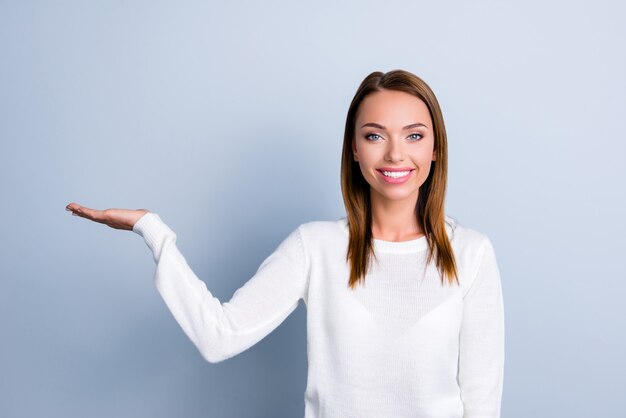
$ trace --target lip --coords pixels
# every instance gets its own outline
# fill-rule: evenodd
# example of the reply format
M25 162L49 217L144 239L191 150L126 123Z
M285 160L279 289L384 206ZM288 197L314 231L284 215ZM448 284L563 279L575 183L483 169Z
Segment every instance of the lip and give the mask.
M397 172L400 171L407 171L414 170L414 168L406 167L395 168L391 167L383 167L376 169L379 171Z
M412 173L416 170L409 168L399 168L401 169L395 168L391 169L385 168L376 169L382 179L389 184L401 184L406 182L410 177L411 179ZM399 171L410 171L406 176L399 178L393 178L385 176L382 171L398 172Z

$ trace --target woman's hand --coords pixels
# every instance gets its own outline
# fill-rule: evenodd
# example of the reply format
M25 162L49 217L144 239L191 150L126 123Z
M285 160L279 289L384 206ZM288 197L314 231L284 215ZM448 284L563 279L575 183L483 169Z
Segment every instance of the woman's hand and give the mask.
M66 210L72 212L72 215L79 216L97 222L105 224L114 229L131 230L138 220L149 211L145 209L138 209L136 210L113 208L102 210L91 209L72 202L66 206Z

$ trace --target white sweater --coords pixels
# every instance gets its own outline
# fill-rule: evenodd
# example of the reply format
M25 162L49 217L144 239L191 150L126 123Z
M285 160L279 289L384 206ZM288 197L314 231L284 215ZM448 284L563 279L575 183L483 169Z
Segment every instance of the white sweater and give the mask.
M393 242L374 239L376 257L365 279L365 285L352 290L348 287L349 267L345 259L348 239L347 217L332 221L317 221L301 224L266 258L252 277L234 293L230 301L221 303L194 274L176 245L176 235L156 213L148 212L135 224L133 231L141 235L152 252L156 263L155 285L174 317L205 359L213 363L232 357L254 345L282 323L303 298L307 308L307 337L308 375L305 396L305 418L368 418L495 418L500 416L504 361L504 309L499 271L491 241L486 235L462 226L446 215L446 228L456 257L460 286L442 285L433 261L426 267L427 242L425 237L409 241Z

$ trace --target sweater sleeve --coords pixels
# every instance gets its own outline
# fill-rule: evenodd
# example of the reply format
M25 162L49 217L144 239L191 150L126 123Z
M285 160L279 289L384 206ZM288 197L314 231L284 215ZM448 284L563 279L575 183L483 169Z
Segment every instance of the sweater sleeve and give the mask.
M135 223L133 231L142 236L152 252L156 264L155 281L156 287L175 319L206 360L212 363L219 362L236 355L254 345L282 323L296 308L305 291L307 276L305 269L305 255L299 226L265 259L256 272L242 287L235 291L230 301L223 303L211 294L204 283L194 274L176 245L176 235L161 219L157 213L148 212Z
M476 275L464 297L463 308L463 316L460 334L459 369L459 383L464 409L463 418L499 418L500 414L503 383L504 361L504 317L503 300L499 270L491 240L485 236L482 246L482 252Z

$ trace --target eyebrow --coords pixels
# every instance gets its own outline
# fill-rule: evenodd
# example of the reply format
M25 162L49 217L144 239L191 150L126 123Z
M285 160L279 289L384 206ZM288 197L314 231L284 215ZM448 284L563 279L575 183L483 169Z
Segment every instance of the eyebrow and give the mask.
M363 128L368 126L380 129L386 129L385 127L377 123L372 122L364 124L360 127ZM422 123L413 123L402 128L405 130L415 128L420 126L428 129L428 127Z

